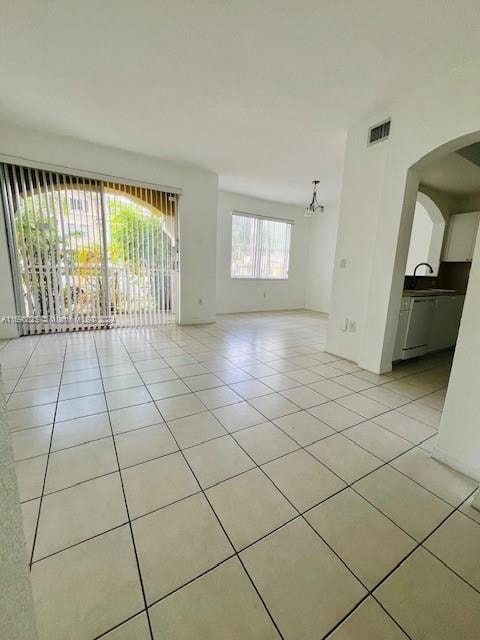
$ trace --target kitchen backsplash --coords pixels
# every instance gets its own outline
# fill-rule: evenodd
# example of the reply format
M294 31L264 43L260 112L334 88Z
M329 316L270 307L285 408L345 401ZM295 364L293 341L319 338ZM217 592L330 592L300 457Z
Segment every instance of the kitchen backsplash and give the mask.
M405 276L404 285L404 289L418 289L435 288L452 289L460 291L466 291L471 266L471 262L441 262L438 275L434 277L424 276L413 276L409 275Z

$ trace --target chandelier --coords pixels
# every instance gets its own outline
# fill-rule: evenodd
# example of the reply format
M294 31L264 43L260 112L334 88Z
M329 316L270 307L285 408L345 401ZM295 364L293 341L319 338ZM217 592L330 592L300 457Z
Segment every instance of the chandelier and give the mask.
M317 213L318 211L323 212L324 208L323 205L320 205L317 199L317 186L320 181L318 180L312 180L313 188L313 192L311 201L307 206L305 210L305 217L311 217Z

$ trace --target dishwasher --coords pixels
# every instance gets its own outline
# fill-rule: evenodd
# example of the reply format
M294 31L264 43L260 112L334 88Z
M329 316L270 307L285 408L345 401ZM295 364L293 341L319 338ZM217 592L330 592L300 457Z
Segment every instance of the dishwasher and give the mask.
M435 304L435 299L431 297L409 297L407 318L403 342L401 350L401 359L405 360L414 357L421 356L427 352Z

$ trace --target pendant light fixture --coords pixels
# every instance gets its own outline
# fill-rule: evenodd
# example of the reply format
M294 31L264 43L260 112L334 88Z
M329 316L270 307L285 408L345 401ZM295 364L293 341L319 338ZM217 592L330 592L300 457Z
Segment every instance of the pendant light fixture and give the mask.
M305 210L305 217L311 217L317 213L318 211L323 212L324 208L323 205L320 205L317 199L317 186L320 181L318 180L312 180L313 188L313 192L311 201L307 206Z

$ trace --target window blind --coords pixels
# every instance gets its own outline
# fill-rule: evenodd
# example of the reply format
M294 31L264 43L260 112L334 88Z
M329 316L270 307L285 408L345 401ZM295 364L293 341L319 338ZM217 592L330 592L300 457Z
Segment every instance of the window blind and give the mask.
M240 213L232 213L232 241L231 278L270 279L288 279L292 222Z

